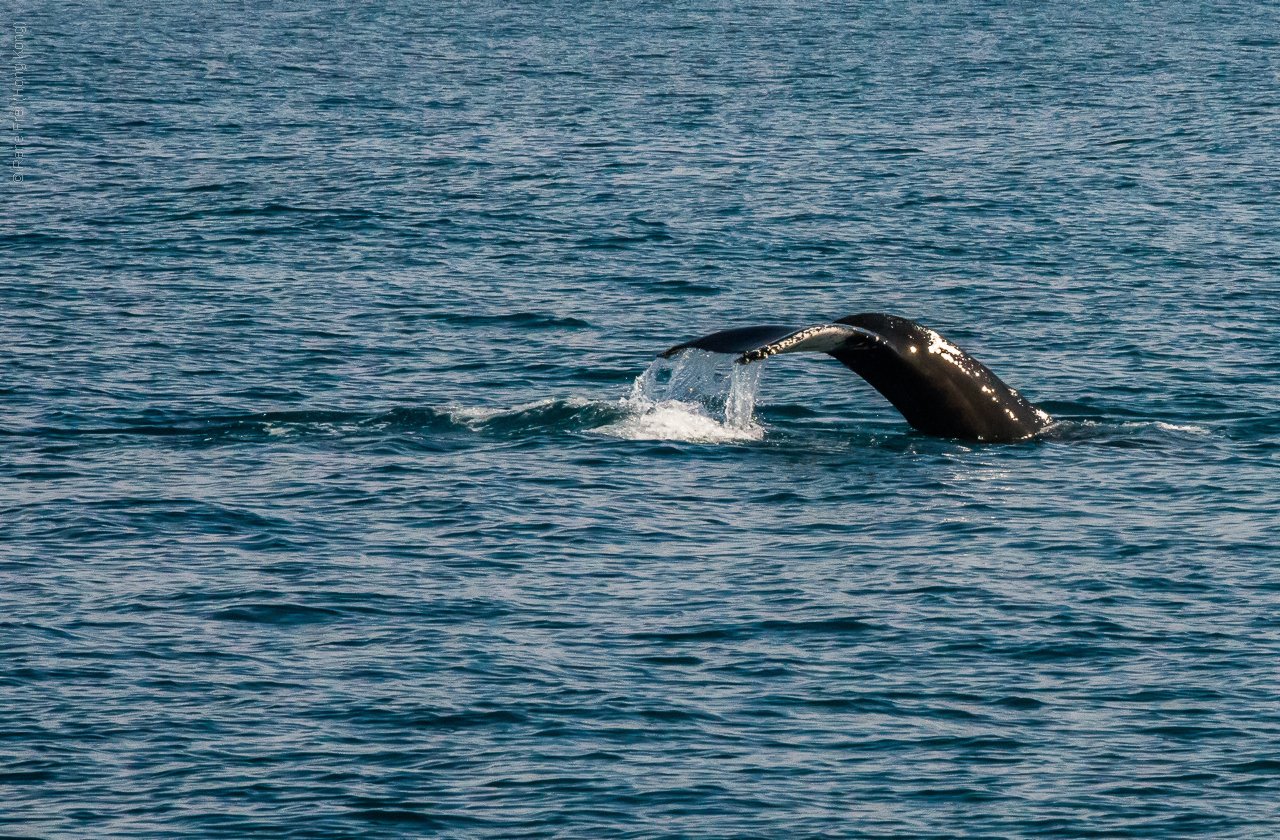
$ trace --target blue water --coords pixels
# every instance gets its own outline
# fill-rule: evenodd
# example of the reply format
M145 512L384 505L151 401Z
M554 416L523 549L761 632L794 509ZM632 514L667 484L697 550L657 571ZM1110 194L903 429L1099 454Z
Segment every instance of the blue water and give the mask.
M1274 837L1280 829L1280 156L1280 7L1273 3L928 4L496 3L313 5L171 2L127 8L33 0L8 7L4 43L6 178L0 196L0 834L16 837L595 838ZM812 324L865 311L899 313L939 330L1056 417L1049 432L1024 444L983 446L922 437L858 377L824 356L789 355L743 370L693 357L650 367L657 351L718 328L756 323Z

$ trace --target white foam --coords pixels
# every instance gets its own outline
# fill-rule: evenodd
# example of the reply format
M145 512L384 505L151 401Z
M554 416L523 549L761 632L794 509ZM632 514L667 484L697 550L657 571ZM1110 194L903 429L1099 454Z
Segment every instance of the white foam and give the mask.
M709 443L760 440L765 429L755 424L743 427L731 426L709 415L700 404L672 400L654 403L642 408L638 407L636 413L593 431L629 440L674 440Z
M611 403L579 398L550 398L510 407L451 406L448 412L449 421L477 432L494 423L561 408L580 409L595 407L612 420L599 427L582 429L629 440L676 440L711 443L761 440L765 431L754 419L755 400L763 364L733 365L732 356L687 350L672 361L657 359L637 377L628 396Z
M765 430L754 420L754 407L762 365L731 365L730 356L687 350L672 362L657 359L636 379L629 396L618 402L626 416L594 431L630 440L677 440L714 443L761 440ZM671 371L665 382L660 381L668 364Z
M1172 424L1161 421L1156 421L1154 425L1158 428L1167 431L1172 431L1203 435L1211 434L1211 430L1200 426L1192 425L1180 425Z
M1162 421L1134 421L1115 423L1114 426L1125 430L1140 431L1154 428L1164 432L1173 432L1200 435L1209 435L1213 432L1208 428L1196 425L1185 425L1173 424ZM1080 421L1080 425L1103 427L1109 424L1092 421Z

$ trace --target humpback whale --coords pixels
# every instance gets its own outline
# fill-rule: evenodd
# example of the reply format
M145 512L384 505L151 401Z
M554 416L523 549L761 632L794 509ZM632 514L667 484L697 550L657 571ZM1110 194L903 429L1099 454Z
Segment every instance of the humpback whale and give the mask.
M754 363L779 353L825 352L863 378L889 401L914 429L931 436L982 442L1009 442L1029 438L1049 425L1051 418L1003 382L993 372L933 330L902 317L879 313L864 313L801 329L777 325L750 326L716 332L665 350L658 355L666 359L685 349L738 355L738 364Z

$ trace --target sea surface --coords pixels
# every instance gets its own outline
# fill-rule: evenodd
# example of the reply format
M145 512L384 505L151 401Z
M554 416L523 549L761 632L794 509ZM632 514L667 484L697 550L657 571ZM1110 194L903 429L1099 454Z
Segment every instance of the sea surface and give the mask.
M0 220L0 836L19 838L1274 838L1280 830L1280 6L1275 3L362 2L81 3L23 0L4 8ZM1056 418L1047 432L1020 444L981 445L923 437L861 379L824 355L796 354L745 367L703 353L658 362L659 351L716 329L762 323L812 325L859 312L895 312L938 330Z

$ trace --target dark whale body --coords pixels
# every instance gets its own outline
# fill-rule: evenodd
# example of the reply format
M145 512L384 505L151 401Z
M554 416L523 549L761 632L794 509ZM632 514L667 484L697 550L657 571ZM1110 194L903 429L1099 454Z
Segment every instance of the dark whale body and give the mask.
M995 376L989 369L932 330L907 319L887 314L863 313L801 330L779 325L745 327L717 332L666 350L660 355L667 358L684 349L698 349L711 352L739 354L739 364L757 361L779 353L812 351L827 353L862 377L892 403L914 429L932 436L984 442L1008 442L1028 438L1045 428L1052 419Z

